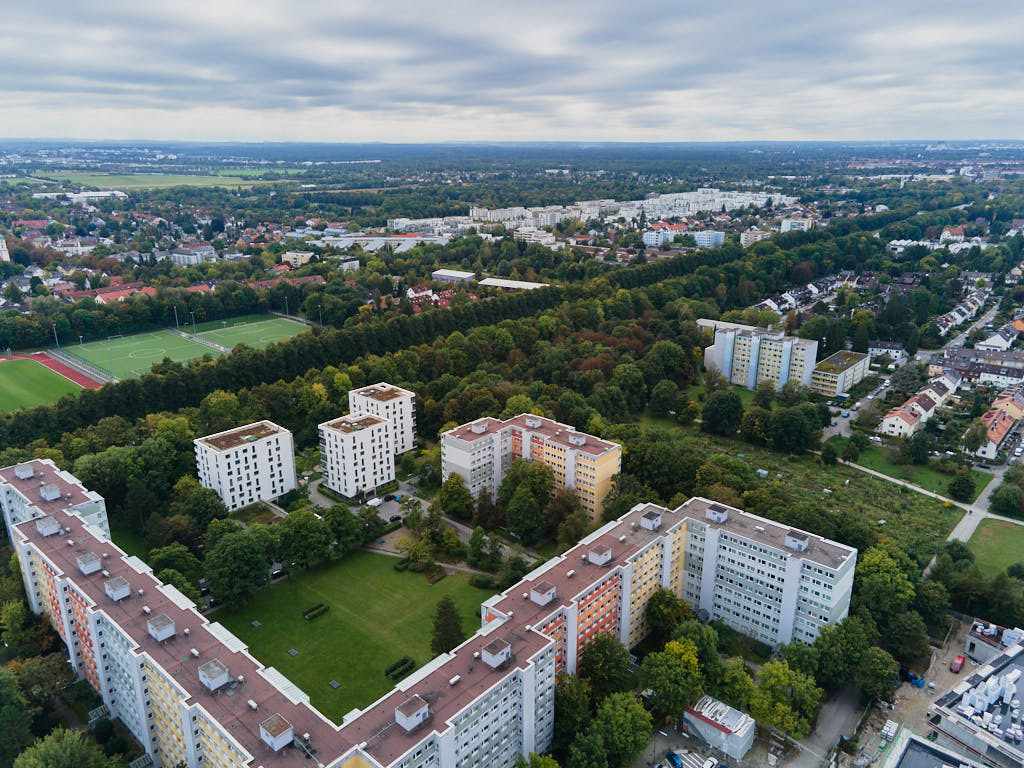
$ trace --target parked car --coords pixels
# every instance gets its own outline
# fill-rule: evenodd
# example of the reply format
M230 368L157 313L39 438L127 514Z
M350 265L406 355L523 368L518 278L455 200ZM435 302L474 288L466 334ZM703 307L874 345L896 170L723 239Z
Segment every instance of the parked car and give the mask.
M671 768L683 768L683 763L682 758L673 751L669 751L666 756L666 760Z
M395 501L399 501L403 498L403 494L394 494L394 499Z
M402 519L401 515L393 515L389 518L389 522L393 523L401 521Z
M271 572L271 578L272 580L280 578L284 575L283 569L277 569Z
M847 419L851 416L850 415L849 412L845 412L842 414L842 418Z
M395 500L395 495L393 494L388 494L383 497L385 502L386 501L391 501Z
M986 462L980 462L978 466L983 469L990 469L990 465Z
M960 672L965 662L965 657L962 655L957 655L950 664L949 668L951 672L958 673Z
M716 758L710 757L705 760L701 768L715 768L719 765L719 761Z

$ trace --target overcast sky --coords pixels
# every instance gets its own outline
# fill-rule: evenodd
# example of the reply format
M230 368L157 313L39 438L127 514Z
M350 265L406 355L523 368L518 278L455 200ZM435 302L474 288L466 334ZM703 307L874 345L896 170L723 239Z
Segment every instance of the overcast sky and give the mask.
M0 30L0 136L30 138L384 141L511 140L968 139L1024 139L1024 3L986 0L953 3L930 0L863 0L857 3L669 0L578 1L348 0L33 0L6 7Z

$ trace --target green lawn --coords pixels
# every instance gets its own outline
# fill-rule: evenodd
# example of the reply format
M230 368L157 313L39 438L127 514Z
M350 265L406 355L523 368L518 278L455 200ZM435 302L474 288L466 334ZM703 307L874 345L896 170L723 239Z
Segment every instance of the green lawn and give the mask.
M977 565L985 573L991 575L1004 571L1011 564L1024 561L1024 526L997 520L986 519L981 522L969 541L969 547L974 552Z
M81 387L34 360L16 359L0 361L0 412L7 412L29 407L52 403L64 395L77 393Z
M131 378L148 372L154 364L160 362L166 357L178 362L185 362L209 354L216 357L220 354L216 350L167 330L163 330L127 336L112 340L91 342L83 345L68 345L63 349L66 353L74 355L112 374L119 379Z
M270 319L276 316L266 313L253 313L216 320L211 320L203 322L199 322L193 326L189 320L180 329L187 332L193 332L201 334L206 331L218 330L224 327L225 321L229 325L233 325L239 323L245 323L258 322Z
M708 455L718 453L740 456L754 469L767 469L769 480L775 480L777 475L794 502L811 504L855 512L905 549L927 559L934 553L964 513L961 509L908 489L902 488L845 465L823 466L817 456L805 455L792 458L739 440L709 435L686 426L686 433L692 437L691 444L700 453ZM881 527L878 520L886 520Z
M890 459L886 449L875 446L871 446L860 453L857 463L891 477L913 483L924 489L948 497L948 486L952 478L928 466L902 465L894 464ZM977 498L994 476L990 473L975 469L971 469L975 482L975 495L971 501ZM836 435L829 439L841 455L846 439Z
M683 394L700 405L704 402L705 387L702 385L693 385L684 390ZM735 386L730 389L739 395L745 410L749 409L753 403L754 391Z
M200 332L198 336L230 349L243 343L251 347L261 349L274 343L294 336L310 328L299 322L279 317L268 318L264 315L257 321L249 321L237 318L225 321L217 321L220 327Z
M144 536L127 526L119 525L112 520L108 520L112 539L114 543L128 554L137 556L144 559L148 551L148 547Z
M256 502L233 512L228 516L232 519L237 520L247 525L254 523L274 524L280 521L271 508L261 502Z
M312 705L337 722L351 709L365 707L395 686L383 670L407 654L420 666L431 660L430 641L434 608L443 596L450 595L460 610L467 635L479 627L479 605L491 594L470 586L467 574L454 574L431 586L422 574L394 571L395 558L366 552L354 552L341 561L289 577L259 592L247 607L233 612L218 612L213 617L249 645L250 652L265 665L275 667L310 696ZM302 611L322 601L330 606L330 610L309 622L303 618ZM342 684L336 690L329 686L332 679ZM288 653L291 648L299 652L294 657ZM261 622L260 627L252 627L253 620Z

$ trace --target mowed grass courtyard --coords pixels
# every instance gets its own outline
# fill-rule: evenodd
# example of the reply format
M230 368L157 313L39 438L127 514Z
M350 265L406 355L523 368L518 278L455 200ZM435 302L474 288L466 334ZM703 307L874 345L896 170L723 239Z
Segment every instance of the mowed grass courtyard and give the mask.
M243 343L253 348L260 349L282 340L290 338L308 329L306 324L280 317L257 316L253 318L235 318L224 321L213 321L197 327L198 335L202 338L230 349L239 344Z
M16 359L0 361L0 412L9 412L24 408L53 403L62 396L79 392L81 387L41 364L32 360Z
M981 521L968 543L975 556L975 562L986 575L991 576L1004 571L1010 565L1017 562L1024 562L1024 526L999 520L988 519Z
M313 706L338 723L352 708L363 708L393 688L395 683L383 673L386 668L407 654L421 667L434 657L430 650L433 616L438 600L449 594L459 609L467 635L479 628L479 605L492 593L470 586L468 574L452 574L431 586L423 574L394 571L397 558L366 552L354 552L338 563L321 566L284 579L260 591L249 605L233 612L219 611L211 615L247 644L252 655L268 666L273 666L309 695ZM302 612L323 601L331 610L310 621L303 618ZM336 690L330 686L332 679L341 685Z
M78 357L120 379L136 377L148 373L153 365L162 361L165 357L177 362L185 362L207 355L219 356L218 351L168 330L162 330L105 340L64 346L63 352Z

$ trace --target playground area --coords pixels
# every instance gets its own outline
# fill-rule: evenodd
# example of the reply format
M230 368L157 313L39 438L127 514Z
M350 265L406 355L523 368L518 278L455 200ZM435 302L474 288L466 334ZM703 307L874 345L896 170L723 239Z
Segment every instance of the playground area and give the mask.
M42 355L40 360L31 359L26 356L19 356L12 359L0 358L0 412L10 412L15 410L53 403L64 395L77 393L81 389L81 385L63 375L46 364L53 363L47 356ZM91 386L96 386L95 382L90 382Z
M127 336L113 336L106 340L63 347L62 351L84 361L88 364L119 379L137 377L149 372L153 365L162 361L165 357L177 362L186 362L206 355L219 356L219 351L168 330L163 330Z
M280 317L263 316L259 316L208 322L198 326L199 337L228 349L243 343L255 349L261 349L279 341L290 338L308 329L303 323Z

